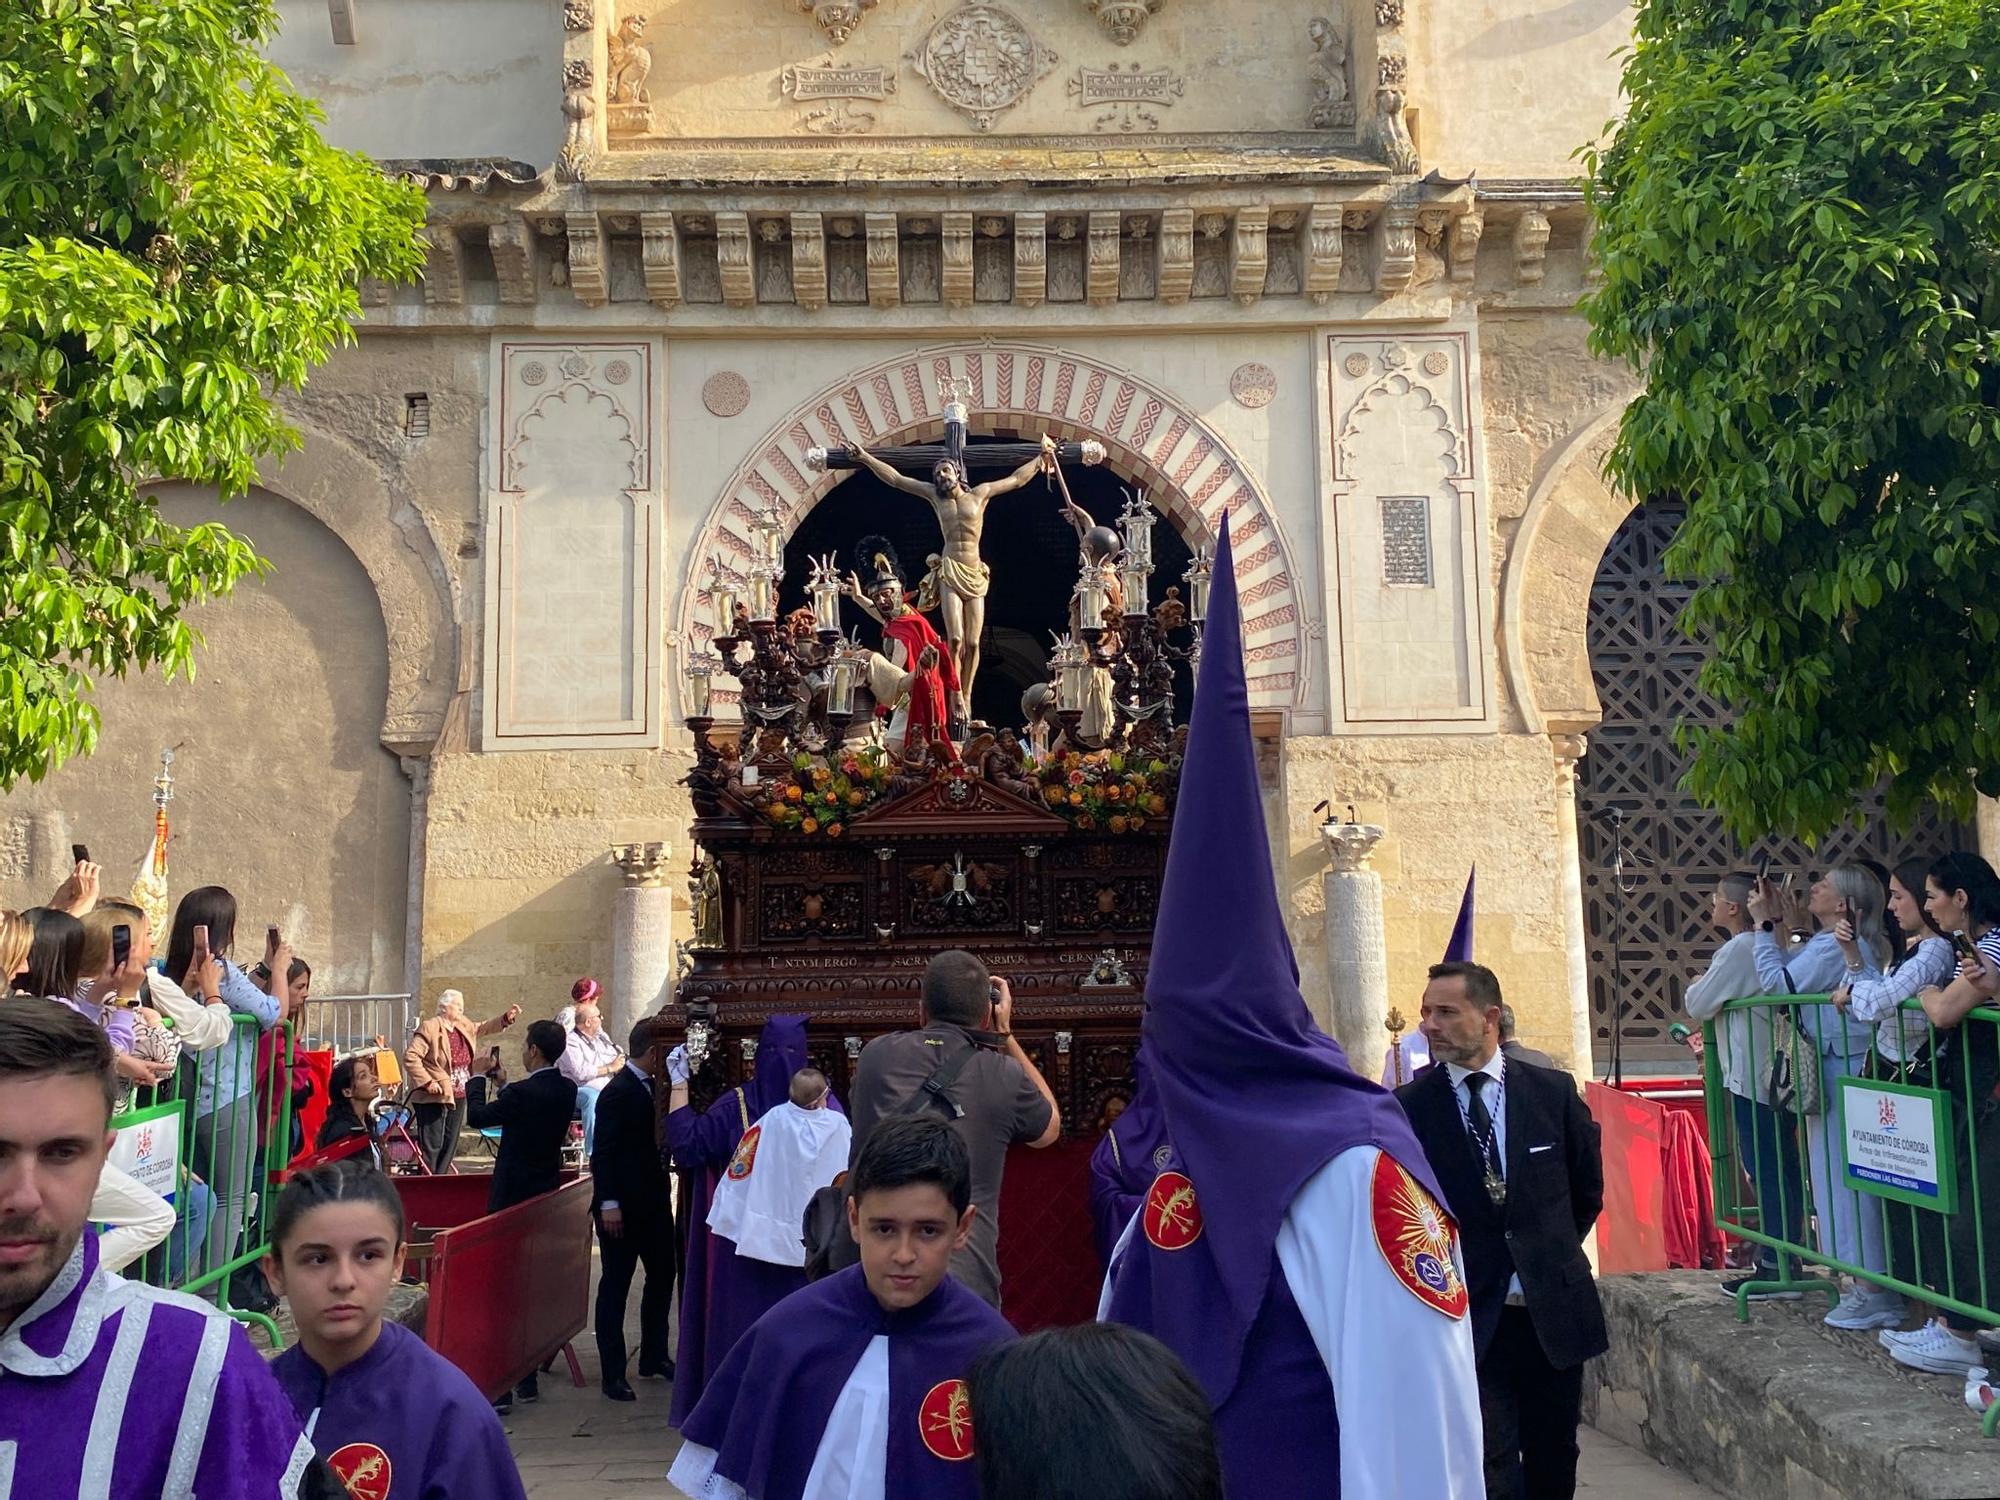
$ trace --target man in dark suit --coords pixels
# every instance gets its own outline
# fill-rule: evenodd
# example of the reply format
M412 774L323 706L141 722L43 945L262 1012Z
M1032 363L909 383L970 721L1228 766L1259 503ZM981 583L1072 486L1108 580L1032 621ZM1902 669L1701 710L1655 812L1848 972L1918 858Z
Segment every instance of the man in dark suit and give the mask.
M472 1129L499 1127L502 1132L486 1211L491 1214L553 1190L560 1184L563 1148L576 1107L577 1086L554 1066L567 1045L564 1029L553 1020L539 1020L528 1026L522 1058L525 1077L508 1086L495 1048L483 1073L469 1080L467 1122ZM513 1392L526 1402L539 1398L537 1374L530 1373ZM512 1396L504 1396L495 1406L503 1412L511 1409ZM492 1085L504 1085L490 1101L488 1091Z
M1520 1061L1500 1047L1501 990L1492 971L1471 962L1448 962L1431 967L1420 1015L1435 1066L1397 1091L1460 1228L1470 1295L1485 1441L1485 1470L1489 1500L1563 1500L1575 1492L1583 1364L1608 1347L1605 1322L1582 1241L1603 1206L1599 1132L1566 1073Z
M669 1037L665 1023L647 1016L632 1029L626 1063L604 1087L598 1101L591 1162L593 1209L601 1255L601 1273L594 1313L604 1395L619 1402L637 1399L625 1375L627 1354L623 1329L626 1300L636 1267L644 1265L638 1369L640 1376L674 1378L674 1363L667 1353L669 1316L676 1265L674 1224L667 1170L659 1144L654 1082L662 1067Z
M1502 1003L1499 1027L1500 1047L1509 1061L1517 1061L1551 1069L1557 1066L1547 1053L1527 1046L1516 1037L1517 1024L1511 1005Z

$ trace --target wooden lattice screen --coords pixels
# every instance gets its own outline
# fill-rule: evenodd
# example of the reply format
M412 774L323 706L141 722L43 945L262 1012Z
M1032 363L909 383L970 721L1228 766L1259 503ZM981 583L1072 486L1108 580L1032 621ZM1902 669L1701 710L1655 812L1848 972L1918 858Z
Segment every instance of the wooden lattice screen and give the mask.
M1896 837L1877 815L1863 829L1844 828L1813 850L1779 839L1745 852L1726 834L1720 819L1679 788L1686 762L1673 743L1677 723L1718 721L1719 709L1697 686L1705 649L1679 632L1674 622L1692 587L1663 578L1660 560L1684 512L1678 501L1655 501L1635 509L1610 542L1594 580L1588 628L1591 664L1604 714L1578 770L1578 799L1594 1052L1600 1071L1608 1060L1615 996L1623 985L1623 1055L1627 1071L1686 1070L1692 1055L1668 1037L1666 1028L1683 1017L1682 988L1707 965L1717 940L1707 921L1707 902L1715 877L1752 866L1756 853L1768 851L1773 872L1794 871L1800 881L1850 855L1864 855L1892 865L1910 854L1973 846L1970 833L1943 815L1922 819L1907 835ZM1617 851L1614 809L1623 813L1623 881L1613 875ZM1870 798L1870 812L1880 814L1881 798Z

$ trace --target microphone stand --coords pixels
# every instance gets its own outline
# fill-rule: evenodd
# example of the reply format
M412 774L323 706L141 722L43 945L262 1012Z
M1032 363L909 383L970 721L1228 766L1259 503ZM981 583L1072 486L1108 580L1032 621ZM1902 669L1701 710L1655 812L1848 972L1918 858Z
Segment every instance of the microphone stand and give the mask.
M1623 986L1623 919L1625 899L1629 893L1624 882L1627 858L1640 865L1649 863L1642 855L1628 854L1625 841L1625 812L1614 806L1608 810L1613 825L1614 855L1612 866L1612 962L1613 966L1608 1063L1609 1081L1614 1088L1623 1089L1623 1025L1626 1008Z

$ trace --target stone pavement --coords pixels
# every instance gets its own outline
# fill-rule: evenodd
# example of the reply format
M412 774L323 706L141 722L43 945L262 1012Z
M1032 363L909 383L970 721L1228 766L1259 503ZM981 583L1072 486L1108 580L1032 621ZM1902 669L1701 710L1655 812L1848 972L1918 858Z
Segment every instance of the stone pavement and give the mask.
M532 1404L517 1403L506 1423L530 1500L615 1500L619 1497L676 1500L682 1493L666 1484L665 1475L679 1446L679 1436L667 1424L669 1386L663 1381L634 1381L637 1403L611 1403L599 1393L596 1351L586 1333L576 1348L587 1385L581 1390L572 1387L563 1361L539 1381L543 1398ZM1590 1500L1702 1500L1713 1493L1614 1439L1587 1428L1583 1431L1580 1494ZM637 1288L628 1303L627 1343L636 1349Z

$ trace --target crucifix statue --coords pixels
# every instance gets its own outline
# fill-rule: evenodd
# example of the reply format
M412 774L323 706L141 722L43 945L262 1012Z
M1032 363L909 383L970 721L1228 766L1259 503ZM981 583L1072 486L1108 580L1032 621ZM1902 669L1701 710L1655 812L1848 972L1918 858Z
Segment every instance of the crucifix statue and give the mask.
M941 444L905 446L871 452L858 446L808 450L808 466L830 470L866 468L891 487L925 500L934 508L945 542L934 568L947 641L958 665L959 689L954 718L966 719L978 665L991 570L979 557L985 512L992 499L1020 488L1064 458L1091 465L1104 461L1104 446L1094 441L1060 444L1045 436L1039 444L1013 442L968 446L968 409L958 384L946 381L940 389L945 415L945 441ZM997 476L973 483L982 469Z

